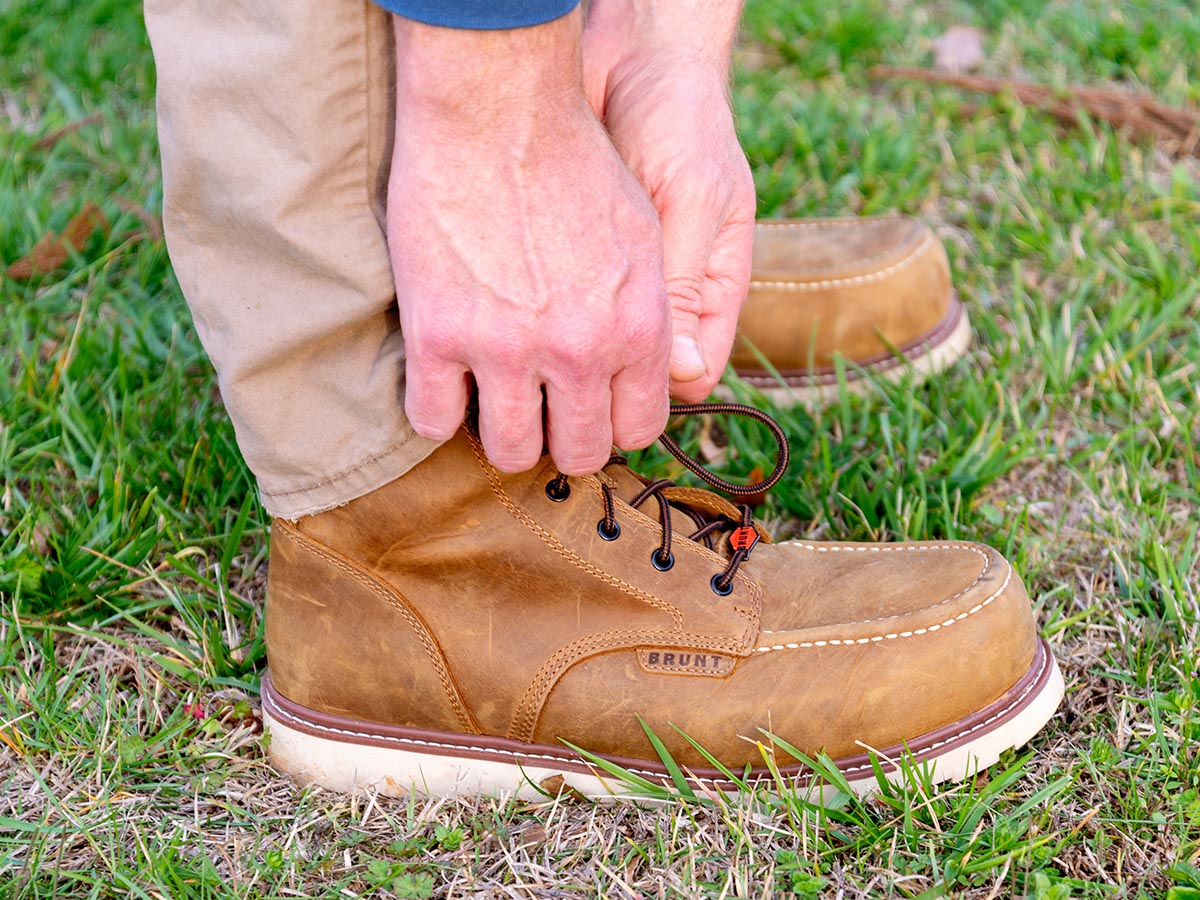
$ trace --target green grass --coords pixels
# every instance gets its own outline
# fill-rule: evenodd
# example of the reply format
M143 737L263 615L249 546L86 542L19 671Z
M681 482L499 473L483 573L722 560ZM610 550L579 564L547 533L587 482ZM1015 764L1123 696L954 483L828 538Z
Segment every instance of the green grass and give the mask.
M928 65L931 39L955 23L987 30L985 73L1053 83L1121 83L1178 103L1200 104L1200 10L1184 2L929 2L750 0L734 96L764 215L920 214L935 224L947 245L978 336L972 356L929 385L886 387L817 412L775 410L793 442L794 466L763 512L780 531L821 539L973 538L999 546L1022 571L1069 684L1062 712L1032 746L970 783L935 790L914 780L874 801L846 797L822 812L782 788L737 804L676 802L660 807L345 798L295 790L264 764L255 711L262 656L260 620L266 523L170 269L164 245L130 209L160 207L149 48L134 3L14 0L0 15L0 263L11 262L93 200L112 222L58 272L26 283L0 279L0 897L137 897L558 896L1137 897L1200 898L1200 159L1173 159L1147 141L1087 122L1072 130L1011 100L868 78L870 65ZM768 461L766 436L733 422L727 436L743 463ZM82 119L89 123L45 146L40 139ZM669 459L651 450L644 464L670 472Z

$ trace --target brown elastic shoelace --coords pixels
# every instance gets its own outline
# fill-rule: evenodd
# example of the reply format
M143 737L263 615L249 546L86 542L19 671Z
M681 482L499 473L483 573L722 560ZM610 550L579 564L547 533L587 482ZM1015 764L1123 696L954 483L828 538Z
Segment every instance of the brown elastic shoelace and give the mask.
M768 428L778 445L779 457L774 470L761 481L746 485L740 485L717 476L688 454L666 432L659 436L659 441L669 453L697 477L718 490L736 497L746 497L766 491L778 483L787 469L790 452L786 437L777 422L764 413L752 407L734 403L698 403L671 406L670 416L705 414L741 415L755 420ZM731 531L729 541L732 552L725 569L712 577L710 584L715 593L724 597L732 591L734 576L760 538L754 526L751 507L745 504L739 505L740 517L736 520L721 518L709 521L704 514L684 504L673 506L689 516L699 528L687 536L689 540L703 541L710 550L714 550L713 535ZM664 495L664 489L676 486L670 479L659 479L649 484L628 502L631 507L638 508L652 497L658 502L663 541L652 557L653 566L661 571L669 570L675 562L671 551L673 532L671 517L672 505ZM612 489L602 481L601 486L604 514L597 527L601 538L614 541L620 535ZM564 501L570 492L567 476L560 473L546 485L546 494L551 500ZM627 465L627 459L613 454L606 465Z

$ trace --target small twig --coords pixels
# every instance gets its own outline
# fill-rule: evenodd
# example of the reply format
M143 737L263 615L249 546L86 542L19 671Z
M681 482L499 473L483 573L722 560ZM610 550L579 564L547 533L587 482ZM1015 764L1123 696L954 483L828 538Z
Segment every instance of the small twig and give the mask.
M1150 136L1169 143L1175 156L1200 156L1200 111L1166 105L1147 95L1113 88L1074 85L1059 89L1046 85L1000 78L947 73L929 69L876 66L869 70L871 78L909 80L946 85L993 95L1010 92L1023 103L1046 111L1065 124L1077 125L1080 112L1107 122L1117 128L1127 128L1138 134Z
M103 115L96 113L70 123L46 135L34 142L33 147L40 150L49 148L53 146L64 137L89 125L97 124L103 121Z

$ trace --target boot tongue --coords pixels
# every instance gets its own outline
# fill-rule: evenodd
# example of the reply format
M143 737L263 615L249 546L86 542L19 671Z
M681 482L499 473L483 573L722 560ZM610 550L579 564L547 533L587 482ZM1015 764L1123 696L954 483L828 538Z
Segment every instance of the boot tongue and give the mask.
M738 522L742 519L741 509L729 500L712 491L684 486L671 486L662 488L662 494L670 503L672 529L679 538L685 539L705 523L720 519ZM624 465L612 463L600 473L621 500L631 504L650 482ZM660 516L660 504L652 497L648 497L638 506L638 510L656 521ZM729 550L723 534L713 534L714 547L725 556ZM764 527L756 521L755 528L764 542L769 542L770 538ZM687 514L689 510L700 515L698 520Z

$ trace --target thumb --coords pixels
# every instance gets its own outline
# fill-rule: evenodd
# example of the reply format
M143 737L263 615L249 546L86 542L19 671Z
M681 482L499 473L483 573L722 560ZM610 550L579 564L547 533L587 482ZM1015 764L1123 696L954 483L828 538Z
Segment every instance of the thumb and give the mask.
M699 318L697 314L678 313L674 305L674 297L672 297L672 341L670 357L670 379L679 382L691 382L702 378L708 369L699 341Z
M703 309L704 284L712 236L695 215L673 213L662 215L664 250L664 273L672 320L672 342L670 358L670 377L675 382L692 382L703 378L707 370L707 363L700 339L700 322Z

